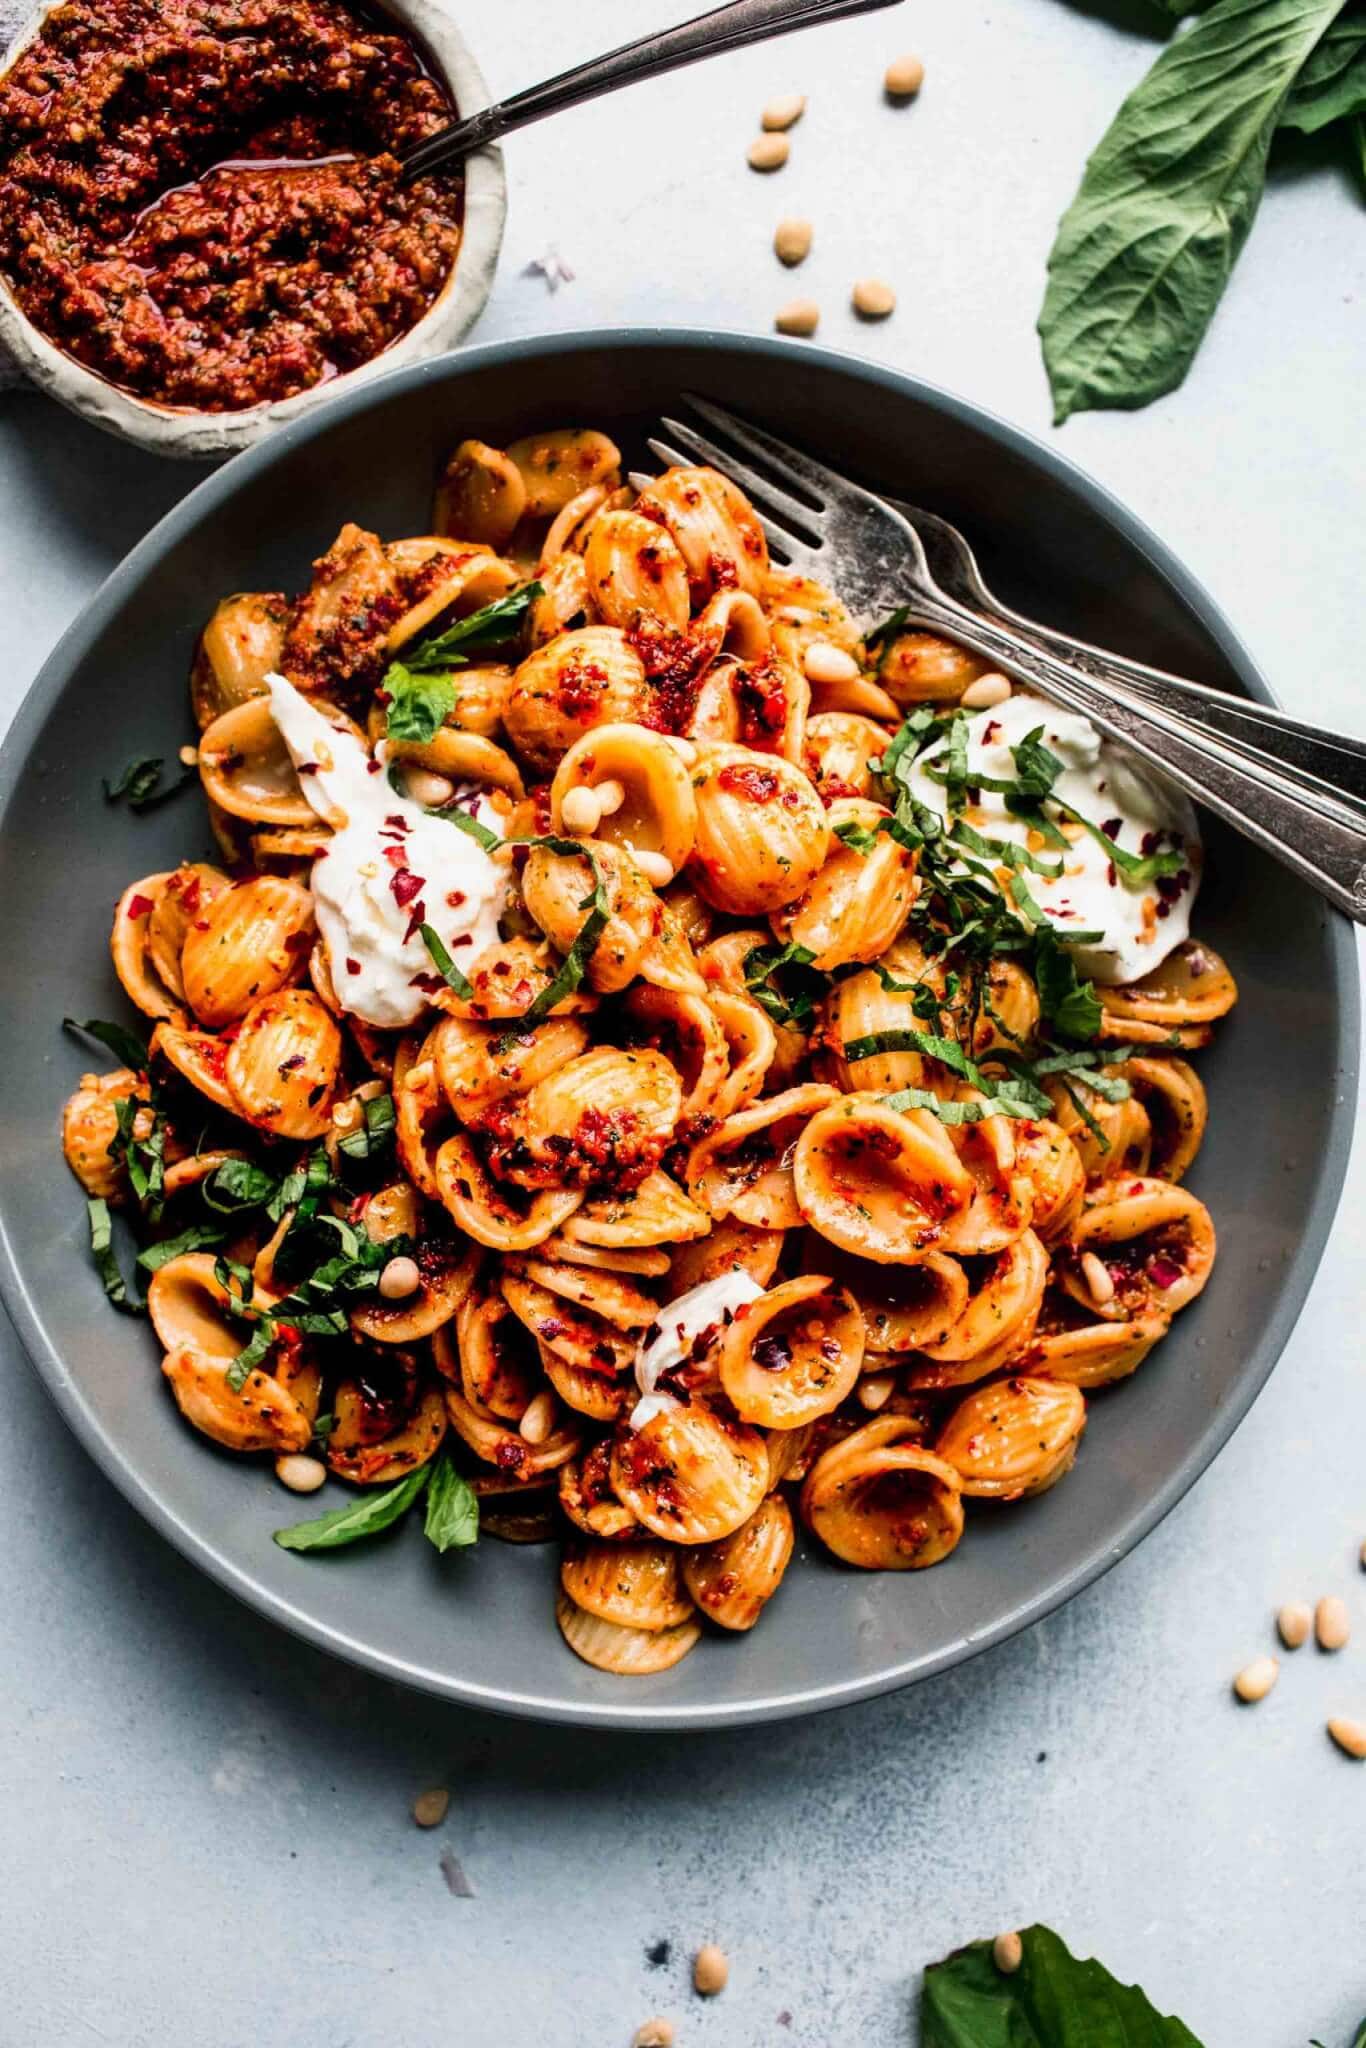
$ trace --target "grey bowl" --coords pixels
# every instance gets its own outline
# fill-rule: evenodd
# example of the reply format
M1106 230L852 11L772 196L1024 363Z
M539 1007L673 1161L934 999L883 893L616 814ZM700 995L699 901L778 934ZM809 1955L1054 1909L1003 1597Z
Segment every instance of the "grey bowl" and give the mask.
M424 530L435 459L466 433L493 440L563 419L612 427L629 445L682 388L702 391L810 444L860 477L945 512L974 538L990 582L1013 602L1097 640L1225 688L1269 694L1218 610L1152 534L1077 470L1008 426L913 380L810 347L701 333L642 331L493 345L406 368L332 400L208 478L131 552L47 661L0 755L0 954L8 968L0 1051L9 1096L0 1179L0 1283L36 1366L71 1426L124 1493L185 1555L258 1609L313 1641L384 1674L463 1702L530 1717L626 1727L705 1727L800 1714L874 1695L953 1664L1040 1617L1095 1579L1159 1522L1224 1445L1277 1360L1310 1285L1340 1189L1350 1134L1358 1037L1357 977L1349 927L1272 862L1216 830L1198 927L1235 965L1243 1001L1202 1063L1214 1115L1193 1182L1218 1221L1222 1251L1211 1285L1135 1378L1097 1399L1077 1469L1056 1492L1009 1510L973 1513L965 1540L945 1566L919 1575L862 1576L836 1567L810 1544L752 1637L709 1640L672 1672L642 1681L612 1679L574 1660L553 1626L551 1551L484 1544L475 1555L438 1558L413 1526L331 1558L297 1558L269 1541L292 1506L266 1469L221 1456L182 1424L160 1382L150 1331L109 1311L86 1253L83 1203L58 1154L58 1108L87 1060L57 1032L61 1015L125 1015L105 952L110 908L126 881L208 848L194 795L138 821L101 803L99 777L138 753L171 753L190 734L184 680L197 628L219 595L240 588L294 587L346 517L393 536Z

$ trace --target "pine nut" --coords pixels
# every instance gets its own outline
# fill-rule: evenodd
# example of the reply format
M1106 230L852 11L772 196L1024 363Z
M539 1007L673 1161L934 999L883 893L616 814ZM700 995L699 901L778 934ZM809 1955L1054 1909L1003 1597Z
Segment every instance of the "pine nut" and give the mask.
M795 217L781 219L775 230L773 246L775 253L785 266L794 267L804 261L811 249L813 238L812 224L807 220Z
M1017 1973L1023 1960L1023 1945L1020 1933L1013 1931L998 1934L993 1943L993 1960L998 1971L1007 1975Z
M561 802L561 817L565 830L577 836L592 836L600 821L601 811L597 791L585 785L576 785L567 792Z
M665 2017L654 2017L643 2023L633 2036L632 2048L672 2048L675 2041L675 2031L671 2022Z
M888 66L884 76L884 90L890 98L901 100L912 98L920 91L925 75L923 62L917 56L908 53L898 57Z
M1345 1603L1339 1596L1326 1596L1318 1602L1315 1612L1315 1628L1317 1641L1321 1649L1332 1652L1342 1649L1349 1641L1351 1632L1349 1614Z
M1308 1638L1313 1624L1312 1611L1306 1603L1286 1603L1278 1612L1276 1619L1277 1630L1281 1641L1286 1648L1293 1651L1302 1646Z
M1249 1704L1259 1702L1269 1693L1276 1683L1279 1673L1279 1662L1275 1657L1267 1655L1256 1658L1239 1672L1233 1683L1234 1691L1240 1700Z
M394 1301L404 1299L412 1295L421 1284L421 1274L416 1261L412 1257L400 1255L389 1260L381 1271L378 1283L378 1291L384 1299Z
M1106 1306L1115 1296L1115 1283L1108 1269L1098 1255L1090 1251L1085 1251L1081 1254L1080 1265L1089 1293L1098 1306Z
M343 1135L348 1134L358 1129L363 1121L363 1110L361 1102L353 1096L336 1103L331 1111L331 1121L335 1131Z
M1363 1570L1366 1570L1366 1541L1364 1541L1361 1547L1360 1554L1360 1560Z
M417 1826L425 1829L439 1826L446 1817L450 1801L449 1791L444 1788L433 1788L422 1792L413 1800L412 1815Z
M725 1952L715 1944L706 1944L698 1951L694 1960L693 1975L694 1986L699 1994L710 1997L719 1994L725 1987L729 1974L729 1963Z
M652 887L661 888L673 881L676 872L665 856L658 851L627 845L629 854L640 873Z
M425 807L438 808L448 803L454 795L455 785L449 778L421 767L408 767L405 772L404 780L406 792L411 800Z
M1357 1760L1366 1759L1366 1723L1345 1717L1332 1717L1326 1724L1328 1733L1336 1745L1347 1755Z
M182 764L187 767L197 766L199 757L198 748L192 745L184 745L179 750L179 758Z
M614 778L609 778L594 787L601 816L613 815L620 810L625 800L626 792L621 782Z
M895 1375L891 1373L873 1373L863 1377L858 1381L855 1391L860 1404L868 1411L875 1412L884 1407L895 1391L896 1384Z
M761 133L750 146L747 156L747 160L751 168L759 172L770 173L782 167L787 162L789 154L789 144L785 135L777 133Z
M809 300L794 300L785 305L775 317L775 328L780 333L793 336L808 337L815 333L819 323L820 314L816 302Z
M993 708L1008 700L1012 694L1012 684L1006 676L992 672L972 681L963 692L960 702L963 707L970 710Z
M894 290L882 280L869 278L857 281L852 291L852 304L855 311L861 318L868 320L879 320L890 316L896 306L896 296Z
M320 1460L304 1454L288 1454L275 1459L275 1472L277 1477L289 1490L302 1494L314 1493L324 1484L327 1475L326 1467Z
M803 671L808 681L827 684L858 681L861 673L856 659L848 652L827 642L818 640L808 643L803 654Z
M801 117L807 105L805 94L787 94L771 99L764 108L761 117L761 125L764 131L779 131L791 128Z
M518 1431L524 1442L534 1446L544 1443L553 1430L555 1419L555 1402L553 1394L546 1389L532 1398L519 1420Z

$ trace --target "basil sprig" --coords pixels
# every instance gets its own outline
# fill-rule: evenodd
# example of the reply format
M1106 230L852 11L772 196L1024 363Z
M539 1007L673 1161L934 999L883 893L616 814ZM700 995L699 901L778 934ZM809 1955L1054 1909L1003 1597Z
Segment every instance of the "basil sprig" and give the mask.
M387 737L398 741L428 744L454 709L457 693L453 672L468 664L470 657L500 646L518 631L532 602L543 590L536 581L505 595L436 634L415 642L387 667L379 685L379 695L386 708Z
M1021 1933L1022 1955L1017 1969L1007 1975L995 1964L992 1942L978 1941L925 1970L921 1995L920 2034L921 2048L1201 2048L1200 2042L1180 2020L1159 2014L1139 1987L1121 1984L1097 1961L1074 1957L1054 1932L1036 1924Z
M97 1019L80 1021L64 1016L61 1027L74 1035L82 1035L92 1038L105 1047L123 1065L139 1073L147 1071L149 1061L148 1045L133 1031L120 1023Z
M478 1540L479 1502L473 1488L444 1453L438 1459L411 1472L383 1491L372 1491L318 1517L274 1532L274 1541L284 1549L302 1552L340 1548L380 1533L397 1523L425 1492L427 1496L423 1533L439 1552L470 1547Z

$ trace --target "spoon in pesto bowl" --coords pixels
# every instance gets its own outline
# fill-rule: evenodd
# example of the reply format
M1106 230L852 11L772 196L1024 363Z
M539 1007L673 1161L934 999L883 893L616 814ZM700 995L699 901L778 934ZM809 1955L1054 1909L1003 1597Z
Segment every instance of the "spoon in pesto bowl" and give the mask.
M673 28L634 41L443 128L406 151L399 160L404 178L416 178L499 141L504 135L565 109L697 61L797 30L899 4L899 0L731 0L728 4Z

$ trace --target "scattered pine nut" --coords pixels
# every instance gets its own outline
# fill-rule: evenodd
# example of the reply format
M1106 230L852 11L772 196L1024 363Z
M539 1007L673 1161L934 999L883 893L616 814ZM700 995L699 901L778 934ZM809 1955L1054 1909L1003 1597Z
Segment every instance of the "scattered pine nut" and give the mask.
M198 748L192 745L184 745L179 750L179 760L185 767L192 767L198 765Z
M1347 1755L1356 1760L1366 1760L1366 1723L1353 1719L1335 1716L1327 1720L1327 1731L1334 1743Z
M1003 675L994 672L983 675L971 682L963 692L960 701L962 707L971 710L993 708L1008 700L1012 694L1012 685L1009 679Z
M427 1829L439 1826L446 1817L450 1801L449 1791L444 1788L432 1788L422 1792L415 1798L412 1808L413 1819L419 1827Z
M845 650L825 641L815 640L807 644L803 654L803 672L809 682L831 684L857 681L860 676L859 665L853 656Z
M813 300L795 300L783 306L775 317L775 329L785 335L808 337L815 333L819 322L819 308Z
M813 238L812 223L798 216L781 219L774 233L774 252L786 267L794 267L804 261L811 249Z
M758 136L750 146L747 156L747 160L751 168L757 171L767 173L775 171L787 162L789 154L789 145L785 134L766 132Z
M393 1301L405 1299L414 1293L421 1283L421 1273L416 1261L409 1256L401 1255L389 1260L380 1272L377 1290L384 1299Z
M764 131L780 131L789 129L800 119L806 108L806 96L801 94L789 94L776 97L767 103L762 112L761 126Z
M553 1394L546 1389L532 1398L519 1420L518 1431L524 1442L534 1446L544 1443L552 1431L555 1419L555 1404Z
M1350 1620L1345 1602L1338 1596L1326 1596L1318 1602L1315 1612L1315 1631L1319 1647L1326 1651L1337 1651L1345 1647L1350 1638Z
M406 792L413 801L427 807L438 808L448 803L454 794L455 785L449 778L423 768L409 767L405 772L404 780Z
M859 317L869 320L878 320L886 318L895 310L896 296L892 288L883 281L876 279L862 279L855 284L852 294L852 305Z
M1115 1292L1115 1283L1108 1269L1098 1255L1090 1251L1085 1251L1081 1254L1080 1265L1089 1293L1098 1306L1105 1306L1113 1299Z
M1360 1552L1360 1560L1363 1570L1366 1570L1366 1541L1363 1541Z
M300 1494L314 1493L323 1485L327 1476L326 1466L319 1459L303 1454L298 1453L284 1455L276 1459L274 1468L277 1477L286 1488Z
M673 2048L675 2033L673 2025L667 2018L661 2016L649 2019L638 2028L632 2040L632 2048Z
M561 817L565 829L574 835L591 836L600 821L601 810L597 791L585 785L576 785L567 792L561 802Z
M993 1960L998 1971L1008 1975L1016 1973L1021 1966L1023 1959L1023 1945L1020 1933L1013 1931L998 1934L993 1943Z
M628 844L627 851L640 873L652 887L661 888L672 882L675 876L675 870L665 855L656 850L640 848Z
M363 1121L364 1114L361 1102L355 1097L348 1097L335 1104L331 1112L331 1121L335 1131L344 1135L358 1129Z
M895 1375L891 1373L873 1373L862 1377L857 1383L855 1391L860 1404L868 1411L875 1412L884 1407L894 1392L896 1384Z
M1286 1648L1293 1651L1302 1646L1308 1638L1313 1625L1312 1611L1306 1603L1296 1602L1283 1605L1278 1612L1276 1619L1277 1630L1281 1641Z
M594 786L601 816L613 815L620 810L625 800L625 789L621 782L614 778L609 778Z
M1255 1659L1241 1670L1234 1679L1233 1688L1238 1698L1245 1703L1252 1704L1264 1699L1275 1685L1279 1674L1279 1661L1273 1656L1265 1655Z
M896 58L888 66L884 76L884 89L888 97L897 100L907 100L917 95L923 83L925 72L924 64L917 55L907 53Z
M729 1963L726 1954L717 1944L704 1944L694 1958L693 1977L694 1986L699 1994L709 1997L717 1995L725 1988L729 1974Z

